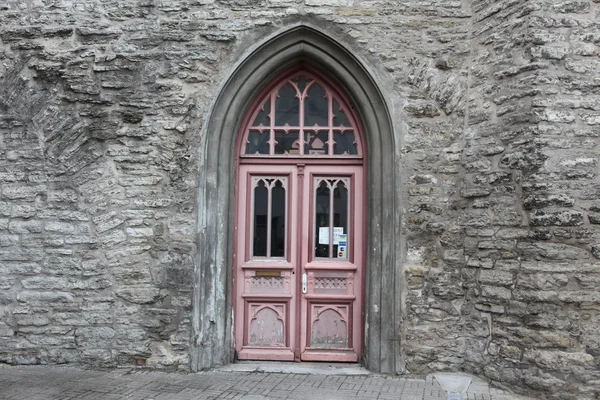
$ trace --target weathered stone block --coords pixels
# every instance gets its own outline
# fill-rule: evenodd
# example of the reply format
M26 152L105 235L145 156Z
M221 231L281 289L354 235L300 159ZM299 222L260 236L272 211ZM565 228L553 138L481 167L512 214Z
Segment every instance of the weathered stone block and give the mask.
M64 189L60 190L48 190L48 202L57 202L74 203L78 201L78 196L75 190L71 189Z
M76 329L75 333L75 337L88 340L92 342L98 341L109 340L113 339L115 336L115 330L111 328L107 327L82 327Z
M503 287L492 286L487 285L482 287L481 295L482 297L497 300L504 300L502 301L508 300L512 298L512 294L511 290Z
M68 244L92 244L96 243L98 239L94 236L88 235L67 235L69 236L65 236L65 243Z
M74 295L68 292L52 291L37 291L27 290L19 293L17 297L18 301L26 303L31 303L35 304L40 303L44 304L47 303L55 303L57 302L66 303L74 301Z
M22 184L5 184L2 189L2 195L6 198L12 200L18 200L33 201L36 195L45 193L47 191L47 187L44 185L31 186L27 186Z
M411 115L417 118L431 118L436 117L440 115L440 111L432 104L427 103L425 104L409 104L404 107L405 111Z
M558 3L553 6L555 10L560 13L580 13L578 14L588 13L590 10L590 1L566 0L568 1L563 1Z
M39 276L25 279L21 281L22 286L26 289L68 289L69 285L67 279L63 278L53 277L47 277Z
M126 229L126 233L131 237L150 237L154 235L154 231L153 228L149 227L129 227L127 228Z
M49 325L50 321L47 316L36 314L31 315L21 315L15 316L15 321L17 325L22 326L44 326Z
M8 228L11 233L19 234L30 233L42 233L42 222L38 220L10 220Z
M536 211L530 214L529 217L533 226L576 226L584 224L584 216L582 212L571 210L567 210L565 211Z
M114 292L117 296L131 303L138 304L147 304L154 303L159 300L161 296L160 289L154 287L148 286L143 287L126 287L118 289Z
M574 246L558 243L547 243L543 242L533 243L528 243L522 242L517 244L517 248L528 258L537 259L558 260L556 261L567 260L582 260L590 258L589 253L584 249Z
M568 303L579 303L583 302L587 303L600 304L600 293L596 291L563 291L558 294L558 298L562 301Z
M543 351L527 350L524 354L524 359L528 361L533 362L542 368L563 370L575 366L591 366L594 362L594 357L590 354L579 352L573 352L573 353L558 351Z
M539 274L526 274L520 275L517 287L519 288L535 290L554 290L566 286L569 281L568 275L559 273L560 274L549 274L547 273L543 274L537 273Z
M512 273L506 271L496 270L485 270L480 271L479 278L480 284L487 284L499 286L509 286L513 285L514 281L514 277Z
M559 194L555 195L533 195L529 196L524 199L523 204L524 208L528 209L545 207L552 206L565 207L569 207L574 206L575 200L565 194Z
M477 187L479 188L470 188L462 189L461 192L461 196L466 198L481 197L487 196L491 194L491 189L487 188Z

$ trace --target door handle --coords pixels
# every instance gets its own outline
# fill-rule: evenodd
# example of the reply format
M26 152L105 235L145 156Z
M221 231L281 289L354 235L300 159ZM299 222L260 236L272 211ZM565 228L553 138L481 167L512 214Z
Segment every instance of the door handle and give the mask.
M307 275L308 274L304 273L302 275L302 293L305 294L307 293Z

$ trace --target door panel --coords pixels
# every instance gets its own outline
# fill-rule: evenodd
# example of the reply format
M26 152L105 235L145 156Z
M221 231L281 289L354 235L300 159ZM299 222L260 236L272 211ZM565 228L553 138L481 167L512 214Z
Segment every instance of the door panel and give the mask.
M307 275L307 291L301 295L300 347L302 360L357 362L362 351L361 316L363 240L362 235L362 168L354 166L310 166L305 169L303 197L304 211L302 237L306 242L302 247L300 264L302 273Z
M236 264L235 279L235 298L236 304L234 317L237 359L278 360L293 360L297 340L295 322L297 318L296 287L297 243L295 230L291 229L293 221L297 220L297 180L295 167L279 167L274 174L273 169L265 166L240 166L239 191L237 206L236 247L234 258Z
M237 358L242 359L339 361L358 362L362 349L362 266L363 262L362 179L362 166L298 166L240 165L238 190L235 266L235 331Z

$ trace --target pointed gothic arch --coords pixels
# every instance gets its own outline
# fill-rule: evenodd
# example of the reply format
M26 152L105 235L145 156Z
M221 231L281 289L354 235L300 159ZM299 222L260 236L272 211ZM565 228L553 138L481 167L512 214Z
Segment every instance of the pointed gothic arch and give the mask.
M403 242L400 227L400 142L395 133L386 100L366 65L337 41L311 27L301 25L289 29L271 38L257 48L238 65L222 88L213 106L201 148L198 183L197 248L193 309L192 368L196 370L227 364L233 360L231 277L234 219L235 152L241 120L255 97L265 85L283 71L300 62L312 64L329 73L331 78L348 93L364 125L368 154L368 216L367 231L368 239L365 311L365 364L369 370L392 373L401 370L401 359L399 327L401 323L401 267Z

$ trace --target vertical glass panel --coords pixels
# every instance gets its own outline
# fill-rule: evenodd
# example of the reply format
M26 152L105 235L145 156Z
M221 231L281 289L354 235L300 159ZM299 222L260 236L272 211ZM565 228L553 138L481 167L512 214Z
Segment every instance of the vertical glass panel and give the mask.
M299 131L295 130L287 132L283 130L275 130L275 139L274 154L290 154L299 155Z
M344 234L348 234L348 211L349 207L348 202L348 190L343 181L339 181L334 188L333 196L334 210L334 221L333 221L335 233L337 227L338 229L343 231ZM334 239L333 258L338 258L338 244Z
M275 104L275 126L282 126L286 125L293 126L299 126L299 100L296 96L297 94L295 88L290 84L285 84L279 91Z
M334 131L334 155L342 155L346 154L351 155L358 155L355 139L354 132L350 131Z
M341 109L341 108L340 104L336 101L334 99L332 108L333 110L333 126L338 126L351 127L351 125L345 114Z
M271 105L270 99L269 98L264 104L262 108L258 113L252 125L253 126L259 126L261 125L266 127L270 126L270 117L269 117Z
M254 190L254 208L253 212L254 228L253 235L254 233L253 242L253 256L267 256L267 234L268 226L267 228L268 202L268 190L263 180L260 180Z
M323 131L318 131L314 132L310 131L304 131L304 155L327 155L329 150L329 145L328 143L329 135L327 130Z
M310 87L307 93L308 96L305 101L304 116L305 114L305 126L312 126L316 125L325 127L329 126L328 116L329 112L328 105L328 101L325 90L319 84L315 84Z
M271 215L271 257L284 257L285 253L285 235L286 193L281 181L277 180L272 190L271 197L272 195L272 202L271 206L272 210Z
M330 190L325 180L322 180L316 189L315 210L315 257L329 257L329 246L330 206Z
M245 154L269 154L269 143L268 143L270 135L268 130L261 131L259 130L250 130L248 134Z

